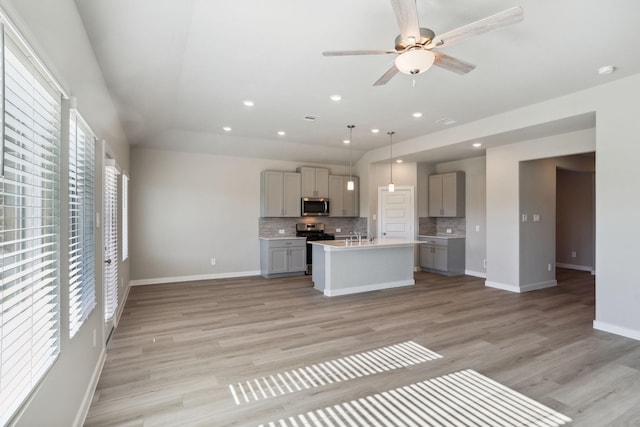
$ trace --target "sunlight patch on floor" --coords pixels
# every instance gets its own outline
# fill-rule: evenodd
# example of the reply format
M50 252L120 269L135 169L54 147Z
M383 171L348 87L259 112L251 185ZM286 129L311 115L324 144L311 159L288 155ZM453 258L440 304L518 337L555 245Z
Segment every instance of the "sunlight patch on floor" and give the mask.
M228 386L236 404L240 404L278 396L303 390L354 379L393 370L441 358L442 356L412 341L405 342L337 359L254 379Z
M300 427L315 426L332 427L381 426L396 425L421 427L426 425L445 426L538 426L555 427L569 423L571 419L499 383L472 370L461 371L363 398L260 425L260 427Z

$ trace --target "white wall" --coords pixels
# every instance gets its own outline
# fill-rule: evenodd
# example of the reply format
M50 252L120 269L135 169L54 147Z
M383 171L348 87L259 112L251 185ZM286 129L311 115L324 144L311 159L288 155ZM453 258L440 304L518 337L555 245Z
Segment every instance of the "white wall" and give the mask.
M134 282L149 283L205 277L226 277L259 274L260 267L258 221L260 214L260 174L263 169L294 171L301 163L272 160L134 148L132 154L131 199L131 240L132 278ZM331 174L349 174L344 165L315 165L329 168ZM216 266L211 265L210 258L216 258Z
M37 0L0 0L0 5L70 96L76 97L78 109L100 139L106 140L109 152L125 169L129 169L129 147L122 131L114 105L108 93L98 64L95 58L73 0L59 0L52 2ZM105 351L103 330L102 265L100 248L102 247L101 230L97 234L96 254L97 282L97 306L73 339L69 339L67 314L68 294L68 283L63 270L61 288L62 318L61 353L28 402L12 423L19 426L71 426L82 421L92 397L93 390L102 366ZM67 264L65 246L67 228L61 223L61 238L62 268ZM125 284L129 282L127 262L120 269L120 277ZM96 206L100 211L102 192L99 185L96 194ZM69 213L65 203L61 203L62 218L66 218ZM65 200L66 190L62 181L61 202ZM93 347L93 330L97 333L97 347ZM97 180L102 178L99 170L96 175Z

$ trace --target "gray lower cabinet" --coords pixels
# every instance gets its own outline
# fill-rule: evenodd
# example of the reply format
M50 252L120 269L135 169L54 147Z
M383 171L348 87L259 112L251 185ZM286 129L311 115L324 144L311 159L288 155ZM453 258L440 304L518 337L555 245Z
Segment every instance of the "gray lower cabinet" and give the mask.
M261 239L261 275L266 278L281 277L299 275L304 275L306 271L306 239L302 238L294 238L290 239Z
M465 266L465 238L444 238L419 236L419 240L424 242L420 244L420 266L423 271L435 272L440 274L453 275L464 274Z

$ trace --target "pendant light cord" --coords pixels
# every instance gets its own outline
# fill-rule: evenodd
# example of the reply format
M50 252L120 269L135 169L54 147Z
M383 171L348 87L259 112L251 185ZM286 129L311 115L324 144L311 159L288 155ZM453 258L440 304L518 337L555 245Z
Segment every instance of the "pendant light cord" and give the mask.
M393 163L392 146L392 140L393 136L395 133L394 131L390 131L386 133L390 136L390 181L391 185L393 183L392 172L393 166L392 168Z
M355 125L348 125L349 131L349 140L350 152L350 156L349 161L350 159L349 166L349 180L351 183L352 179L352 146L353 148L352 133L354 127L355 129Z

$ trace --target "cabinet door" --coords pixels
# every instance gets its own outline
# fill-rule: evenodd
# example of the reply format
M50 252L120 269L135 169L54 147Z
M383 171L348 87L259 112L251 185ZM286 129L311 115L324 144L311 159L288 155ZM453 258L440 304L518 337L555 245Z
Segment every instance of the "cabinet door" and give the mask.
M425 268L433 268L434 263L433 258L433 246L425 244L420 244L420 261L419 266Z
M440 217L444 215L442 203L443 193L443 182L442 175L430 175L429 180L428 211L429 217Z
M446 271L448 270L448 248L445 246L433 246L433 268L437 270Z
M300 247L296 247L290 248L288 254L289 258L288 269L289 272L306 271L306 243L305 246Z
M442 174L442 215L447 216L458 216L458 185L457 174L454 172Z
M301 197L315 197L314 193L315 191L315 168L307 167L302 167L297 169L301 172Z
M332 217L339 217L344 216L344 211L345 209L343 201L344 201L344 194L346 190L346 183L342 176L332 176L334 175L328 177L329 185L330 215Z
M301 177L299 173L289 172L283 172L283 208L283 214L280 216L293 217L301 217Z
M262 217L278 217L283 216L283 173L276 171L264 171L262 174Z
M346 189L347 183L350 178L345 176L343 188L344 188L344 195L343 204L344 216L349 217L359 217L359 181L358 177L351 177L354 182L354 190L352 191Z
M315 193L314 197L320 197L325 198L329 197L329 170L322 168L315 168Z
M269 269L268 273L271 274L285 273L289 271L288 258L289 248L284 247L280 248L269 248Z

